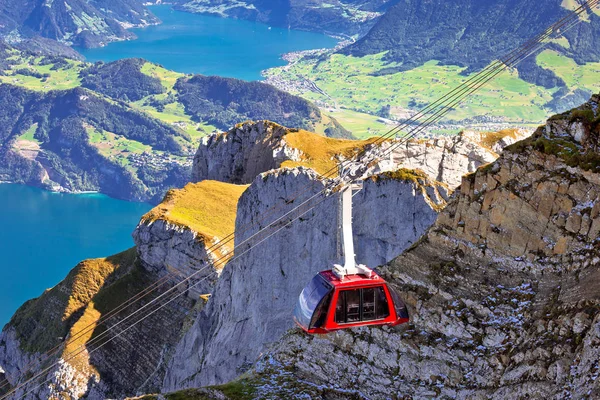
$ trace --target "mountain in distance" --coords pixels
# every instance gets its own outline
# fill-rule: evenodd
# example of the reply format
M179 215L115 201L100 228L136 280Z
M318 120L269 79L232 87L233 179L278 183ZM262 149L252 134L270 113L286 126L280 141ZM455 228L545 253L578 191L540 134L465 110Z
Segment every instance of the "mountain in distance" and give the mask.
M321 32L337 35L345 35L364 34L373 24L396 0L327 0L314 2L302 0L246 0L242 1L234 0L174 0L175 8L185 11L211 14L226 17L246 19L280 27Z
M34 0L25 1L15 0L3 0L0 4L0 34L12 42L19 42L27 39L39 37L53 40L69 46L88 47L96 47L101 46L111 41L131 39L136 36L126 29L133 27L141 27L161 22L138 0L80 0L58 1Z
M350 111L372 116L368 126L373 130L385 132L385 126L378 125L376 117L403 120L459 85L496 59L515 49L565 16L581 3L574 1L550 0L496 0L486 1L430 0L424 1L402 0L392 5L367 34L354 43L340 49L302 52L288 56L289 65L266 70L267 82L311 100L324 109L334 110L330 113L346 126ZM494 131L509 126L537 126L553 113L562 112L581 104L600 89L596 76L600 71L600 12L596 9L581 16L582 21L570 30L556 32L543 49L521 61L516 68L504 72L484 86L465 103L459 105L435 128L439 132L457 131L465 127Z
M552 23L566 16L579 3L560 0L496 0L483 2L475 0L430 0L424 1L400 0L387 11L367 34L355 43L341 50L341 53L360 57L385 52L384 61L394 64L379 73L390 73L409 70L419 66L430 60L437 60L443 64L455 65L468 68L465 73L483 68L496 59L543 31ZM569 31L560 33L561 39L548 44L548 48L574 59L578 64L600 60L600 16L592 11L585 22L579 24ZM533 56L518 66L521 77L527 81L549 88L565 85L557 76L531 62Z
M251 119L268 119L334 136L350 137L350 133L333 119L325 116L310 102L259 82L245 82L237 79L186 75L170 71L140 59L126 59L107 64L101 63L91 64L60 57L42 57L4 45L0 50L3 55L0 65L0 117L3 123L0 129L0 180L24 183L61 191L99 191L117 198L139 201L159 202L169 188L183 186L189 178L193 155L200 139L214 130L225 130L238 123Z

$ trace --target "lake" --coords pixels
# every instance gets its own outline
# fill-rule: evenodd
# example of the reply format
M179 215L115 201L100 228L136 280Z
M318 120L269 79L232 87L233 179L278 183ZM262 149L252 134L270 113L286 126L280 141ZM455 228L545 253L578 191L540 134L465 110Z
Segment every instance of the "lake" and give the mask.
M0 326L4 325L10 318L16 309L27 300L42 294L44 290L60 282L77 263L87 258L105 257L122 251L133 246L131 235L141 216L151 208L150 204L126 202L97 194L85 194L79 195L52 193L36 188L13 184L0 184L0 255L0 270L2 274L0 281L0 290L2 301L0 305Z
M4 325L17 308L28 299L39 296L46 289L58 283L81 260L112 255L133 246L131 235L141 216L150 209L151 205L121 201L97 194L83 195L58 194L20 185L0 184L0 227L0 246L2 279L0 285L3 300L0 304L0 326ZM293 51L335 46L337 40L321 34L281 29L257 23L174 11L168 5L152 6L152 11L163 21L162 25L133 30L139 38L133 41L112 43L103 48L80 50L91 61L109 61L131 57L141 57L180 72L233 77L248 80L258 80L263 69L285 64L280 55Z
M77 49L90 61L113 61L118 59L136 57L143 58L173 70L185 73L193 73L231 77L247 80L261 80L261 70L286 64L280 57L285 53L303 50L334 47L337 43L336 39L316 33L283 29L248 21L215 17L172 10L170 5L150 6L151 11L162 20L164 24L131 30L139 37L135 40L110 43L103 48L87 49Z

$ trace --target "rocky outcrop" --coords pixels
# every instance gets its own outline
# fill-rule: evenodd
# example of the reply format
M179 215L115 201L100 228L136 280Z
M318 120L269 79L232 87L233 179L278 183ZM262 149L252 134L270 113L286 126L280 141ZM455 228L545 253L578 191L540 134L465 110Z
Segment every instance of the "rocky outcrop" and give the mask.
M120 398L131 394L156 391L164 373L165 361L184 328L185 317L194 316L194 301L182 295L169 295L169 302L150 303L175 284L167 279L141 297L142 290L157 282L158 276L140 267L134 249L123 253L103 259L82 261L63 281L37 298L25 303L15 314L0 335L0 365L5 374L1 384L2 391L19 386L11 397L32 400L55 398L75 399L83 397L91 399ZM136 298L132 304L115 310L124 300ZM37 377L29 384L21 387L30 377ZM136 314L130 314L137 309L142 309Z
M280 167L284 161L300 161L300 151L287 145L283 138L288 133L289 129L267 121L259 121L261 122L240 124L228 132L213 135L203 138L194 158L192 173L192 181L197 182L208 179L234 183L251 183L258 174Z
M596 398L600 396L599 370L600 346L600 298L596 289L600 276L600 253L597 246L600 229L600 155L598 151L598 96L578 109L551 119L530 138L508 147L497 161L464 178L458 192L427 233L414 246L380 270L388 282L398 289L410 307L411 323L401 328L362 328L317 337L291 330L255 368L250 380L262 398L291 397L300 394L317 397L329 394L337 398L387 398L391 396L417 398L553 398Z
M196 297L202 294L210 293L220 273L221 268L215 268L214 263L219 259L206 250L211 246L207 246L202 238L198 237L198 233L188 228L178 226L163 220L156 221L142 221L137 227L133 234L137 252L144 267L160 276L170 274L180 281L192 276L181 289L189 291L190 295Z
M293 326L291 315L298 295L311 276L341 260L338 224L338 195L332 195L316 202L314 207L290 225L282 224L277 234L262 242L257 240L257 250L246 254L244 246L240 246L236 257L226 266L207 306L178 346L164 383L165 389L169 390L186 387L195 387L226 382L250 367L268 344L275 341ZM376 266L408 247L420 236L435 218L438 209L444 206L445 187L411 171L395 174L384 174L365 181L363 190L355 197L355 224L359 243L371 244L369 248L363 245L357 246L357 261ZM252 238L259 228L268 224L322 190L326 184L311 170L300 168L268 172L257 177L240 199L236 224L236 246ZM388 212L378 212L386 207L390 207ZM385 237L390 231L395 233L389 237Z
M494 161L505 147L529 136L532 132L522 129L511 129L497 132L486 132L464 131L457 135L430 139L416 139L410 140L405 143L397 139L382 144L370 151L382 155L376 168L382 171L395 170L399 168L418 169L426 173L430 178L446 184L452 189L459 186L463 175L473 172L479 167ZM365 158L371 157L368 153ZM393 147L393 152L388 150Z
M233 250L234 238L230 233L234 230L235 212L238 200L247 186L210 181L188 184L183 188L169 191L161 203L142 218L133 234L137 253L144 268L151 272L160 276L169 275L174 279L185 283L180 290L186 290L193 299L200 295L210 293L222 270Z
M465 131L458 135L431 139L415 139L405 143L400 139L385 141L376 145L372 144L373 140L355 141L328 139L328 143L321 143L317 146L311 146L314 134L305 131L291 130L266 121L244 123L225 133L212 135L202 140L194 160L192 175L193 182L209 179L235 183L250 183L257 174L286 165L302 165L316 169L321 175L326 173L331 169L316 167L313 161L324 155L315 153L323 146L329 146L332 150L327 156L334 167L336 162L347 159L364 147L368 150L359 157L359 161L377 159L365 173L366 176L388 171L395 171L401 168L423 170L430 178L446 184L453 189L460 185L461 177L466 173L473 172L480 166L494 161L503 148L528 136L531 132L521 129L514 129L497 132L483 132ZM353 153L347 153L352 146L358 150Z

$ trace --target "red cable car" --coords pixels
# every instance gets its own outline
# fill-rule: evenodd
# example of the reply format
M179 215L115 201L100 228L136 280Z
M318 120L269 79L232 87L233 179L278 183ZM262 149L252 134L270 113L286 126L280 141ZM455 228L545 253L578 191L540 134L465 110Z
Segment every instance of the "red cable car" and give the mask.
M387 286L386 282L372 270L371 277L361 274L346 275L342 280L331 270L318 273L302 292L298 301L294 315L295 322L306 332L312 334L318 333L322 334L337 330L361 326L386 325L395 326L409 321L407 308L393 289Z
M337 330L355 327L385 325L393 326L408 322L409 318L406 306L395 291L376 273L365 265L355 265L351 221L351 212L352 191L349 187L342 191L342 210L345 266L335 265L332 270L323 271L316 275L303 290L298 300L294 313L294 321L306 332L312 334L322 334Z

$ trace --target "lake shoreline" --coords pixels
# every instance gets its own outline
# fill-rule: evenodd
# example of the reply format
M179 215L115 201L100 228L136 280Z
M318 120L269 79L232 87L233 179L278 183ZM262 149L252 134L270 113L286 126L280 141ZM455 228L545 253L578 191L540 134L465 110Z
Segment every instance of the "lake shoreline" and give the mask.
M261 71L286 64L282 56L291 52L314 49L335 48L339 43L339 39L329 34L298 30L290 30L269 26L263 23L208 14L183 11L173 8L171 4L164 3L148 6L161 23L141 28L132 27L129 31L138 38L130 40L110 42L106 46L92 49L76 48L89 62L108 62L128 58L142 58L176 72L236 78L248 81L263 81Z
M0 306L0 325L6 323L17 309L26 301L40 295L44 290L57 284L82 260L106 257L132 247L134 243L131 235L143 215L153 207L149 204L123 201L101 194L78 194L50 192L38 187L3 181L0 185L0 207L10 211L3 213L3 229L0 233L0 251L3 255L2 271L4 279L0 284L0 291L4 294L3 302Z
M59 194L79 196L87 196L94 195L103 196L107 198L128 203L143 204L147 205L151 207L155 207L155 205L151 203L131 200L115 197L101 191L84 191L70 190L63 188L58 190L43 186L37 185L33 185L25 183L20 182L6 181L0 181L0 185L15 185L38 189L51 194Z

